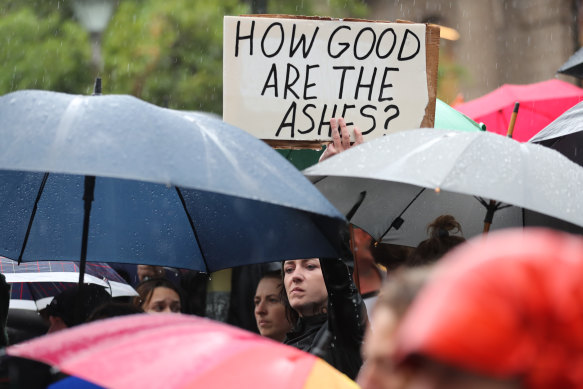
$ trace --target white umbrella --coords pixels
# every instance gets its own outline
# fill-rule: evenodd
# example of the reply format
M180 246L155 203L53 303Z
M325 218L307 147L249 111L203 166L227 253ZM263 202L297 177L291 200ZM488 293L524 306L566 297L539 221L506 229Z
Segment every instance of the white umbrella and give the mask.
M419 129L392 134L355 147L305 170L305 174L331 202L357 226L367 231L379 242L415 246L427 237L427 225L439 215L451 214L460 222L465 236L470 237L483 232L487 204L494 200L492 229L536 224L522 208L528 209L583 226L583 191L579 190L583 179L583 169L554 150L532 144L523 144L497 134L482 132L467 133L429 129Z

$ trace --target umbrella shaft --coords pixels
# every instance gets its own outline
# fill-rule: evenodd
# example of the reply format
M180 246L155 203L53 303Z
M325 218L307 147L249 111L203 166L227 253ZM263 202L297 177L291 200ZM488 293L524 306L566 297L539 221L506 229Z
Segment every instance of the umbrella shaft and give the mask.
M86 263L87 251L88 236L90 217L92 202L94 198L95 176L85 176L84 189L83 202L84 200L84 218L83 222L82 243L80 259L79 286L83 286Z

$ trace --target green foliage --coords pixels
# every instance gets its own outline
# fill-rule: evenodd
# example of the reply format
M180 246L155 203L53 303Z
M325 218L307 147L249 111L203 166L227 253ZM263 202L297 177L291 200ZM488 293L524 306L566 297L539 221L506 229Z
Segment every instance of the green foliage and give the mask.
M220 2L209 0L167 0L163 2L152 0L125 0L120 4L104 38L104 46L106 65L105 77L112 86L106 90L112 93L129 93L158 105L187 110L201 110L220 113L222 109L222 21L224 15L247 13L249 9L242 3L236 0L224 0Z
M3 70L0 74L0 94L22 89L48 89L72 93L79 93L84 91L79 86L89 83L92 76L86 71L89 66L90 48L84 31L79 25L71 20L62 20L60 12L48 12L42 19L27 6L11 11L9 17L0 17L0 61L3 65Z
M270 0L268 3L268 13L275 14L304 15L315 16L313 15L341 18L365 18L367 15L367 8L365 3L361 0L332 0L320 1L298 0L289 0L285 1L275 0Z
M224 15L248 14L252 11L248 0L120 0L102 39L102 50L105 66L102 73L104 93L131 94L157 105L186 110L200 110L222 113L222 40ZM88 35L74 19L70 0L0 0L0 59L4 69L0 74L0 94L21 89L43 89L82 94L90 94L94 76L91 65L91 48ZM365 17L366 7L362 0L323 0L319 1L299 0L280 1L270 0L267 4L269 13L316 15L339 17Z

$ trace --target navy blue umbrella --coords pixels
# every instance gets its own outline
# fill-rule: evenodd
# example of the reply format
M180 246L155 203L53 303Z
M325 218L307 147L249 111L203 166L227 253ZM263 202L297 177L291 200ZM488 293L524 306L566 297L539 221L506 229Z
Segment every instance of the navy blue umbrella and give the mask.
M339 255L344 248L343 233L346 227L345 219L300 172L267 145L245 132L208 115L182 112L161 108L127 95L81 96L53 92L28 90L11 93L0 97L0 249L0 255L23 261L61 259L160 265L210 272L233 266L287 259Z

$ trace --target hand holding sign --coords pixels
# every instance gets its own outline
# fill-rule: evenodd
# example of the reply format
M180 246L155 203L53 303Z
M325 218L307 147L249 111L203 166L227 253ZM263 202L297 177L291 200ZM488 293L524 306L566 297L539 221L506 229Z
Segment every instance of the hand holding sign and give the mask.
M350 148L350 147L355 146L364 142L361 131L354 125L354 136L355 142L351 145L349 132L347 128L345 120L342 117L337 119L335 118L330 119L330 123L333 141L328 144L324 152L319 159L320 162L330 157Z

